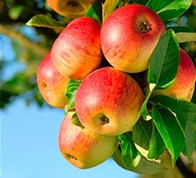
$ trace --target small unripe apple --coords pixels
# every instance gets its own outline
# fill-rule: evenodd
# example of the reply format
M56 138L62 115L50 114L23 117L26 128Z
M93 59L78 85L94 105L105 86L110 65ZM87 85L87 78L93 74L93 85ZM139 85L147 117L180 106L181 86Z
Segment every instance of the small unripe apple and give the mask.
M176 99L181 100L191 101L195 88L196 76L196 69L194 64L192 60L188 54L182 49L180 49L180 59L179 64L178 71L175 78L173 83L168 88L160 90L155 90L154 94L162 94Z
M94 133L88 130L81 125L74 121L74 119L73 114L76 112L68 112L64 118L61 124L59 134L59 147L61 152L65 158L67 160L73 165L79 168L85 169L86 168L90 168L98 165L105 161L112 156L117 147L118 140L117 137L109 137L97 134Z
M95 0L47 0L48 5L55 11L60 14L60 15L65 16L69 18L76 18L84 15L88 9L89 7Z
M91 73L84 79L80 85L76 94L75 105L78 117L81 122L85 127L93 132L100 134L107 135L118 135L127 131L131 130L139 118L139 112L144 99L143 92L138 84L131 76L112 67L106 67L95 70Z
M48 104L53 107L58 108L64 108L64 106L68 103L68 99L67 98L65 95L65 91L67 87L68 83L70 79L61 75L55 68L51 60L50 51L43 59L39 65L37 72L37 84L40 92L43 97Z
M161 36L165 31L164 25L161 19L155 12L148 8L142 5L138 4L133 4L129 5L123 6L113 12L104 22L102 26L101 33L101 44L104 55L110 64L116 68L122 71L130 73L134 73L141 72L147 69L149 65L149 60L152 53Z
M96 20L92 18L86 17L80 17L70 22L67 27L63 30L55 41L52 47L51 56L52 56L52 60L57 70L64 76L66 76L72 79L81 80L89 73L100 66L103 56L100 43L100 32L101 24Z

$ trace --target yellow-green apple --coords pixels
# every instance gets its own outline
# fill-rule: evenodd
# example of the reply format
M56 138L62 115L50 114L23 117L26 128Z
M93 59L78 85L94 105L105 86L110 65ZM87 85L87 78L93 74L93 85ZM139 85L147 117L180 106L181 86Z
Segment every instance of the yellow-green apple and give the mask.
M81 80L89 73L100 66L103 56L100 43L100 32L101 24L96 20L92 18L88 17L82 17L75 19L69 23L67 27L62 31L53 44L51 52L52 60L57 70L64 76L66 76L72 79Z
M65 16L69 18L76 18L84 15L88 9L89 7L95 0L47 0L48 5L56 12L63 16Z
M66 96L65 95L65 91L67 86L70 79L61 75L55 68L51 60L51 52L49 52L43 59L39 65L37 72L37 84L40 92L43 97L47 103L53 107L58 108L64 108L64 107L68 102L68 100Z
M118 135L125 132L130 131L135 124L139 118L139 112L144 99L143 92L138 84L131 76L112 67L104 67L94 71L84 78L77 91L75 101L75 105L78 117L81 122L85 127L93 132L100 134L107 135Z
M130 4L132 5L123 6L119 8L112 12L112 13L104 22L101 29L101 44L104 55L110 64L116 68L122 71L130 73L134 73L141 72L147 69L149 65L149 60L152 53L161 36L165 31L165 27L161 19L155 12L148 8L142 5L138 4Z
M178 70L175 78L173 83L168 88L160 90L156 90L155 89L154 94L161 94L175 98L179 100L182 100L191 101L195 88L196 76L196 69L194 64L192 60L188 54L182 49L180 49L180 58Z
M82 169L94 167L102 163L112 156L117 147L118 140L116 136L112 136L110 137L97 134L94 133L85 128L81 125L77 123L77 119L76 117L76 122L74 116L75 112L71 111L73 112L68 112L64 118L61 124L59 134L59 147L61 152L65 158L67 160L73 165L77 167Z

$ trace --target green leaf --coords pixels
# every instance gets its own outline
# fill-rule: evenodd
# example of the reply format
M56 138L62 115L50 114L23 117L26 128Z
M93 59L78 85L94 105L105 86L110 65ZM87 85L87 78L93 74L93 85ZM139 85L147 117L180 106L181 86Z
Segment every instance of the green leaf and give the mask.
M119 2L119 0L106 0L103 6L103 21L114 11L116 7Z
M184 101L179 101L178 104L180 107L180 108L177 113L177 117L179 116L181 112L183 112L184 118L183 117L180 121L181 123L183 122L182 119L184 119L184 123L186 120L186 124L184 129L185 137L185 146L183 152L187 157L190 163L192 163L192 155L195 149L196 145L195 140L196 142L196 130L195 132L196 124L195 125L196 117L196 104Z
M171 98L167 96L162 95L158 95L153 98L155 103L160 105L170 110L174 113L175 113L179 124L181 127L184 133L185 137L185 146L183 152L188 158L191 163L191 157L193 152L195 148L195 134L194 125L196 118L196 104L185 101L179 101L175 99Z
M169 109L176 114L183 129L185 129L187 120L192 120L190 121L195 122L196 118L196 104L186 101L181 100L177 100L167 96L162 95L158 95L153 98L153 102L156 104L158 104L168 109Z
M64 95L66 95L68 99L68 104L65 106L64 110L66 114L70 109L71 109L75 107L75 99L76 93L81 82L80 80L70 80L70 82L69 82L66 90L66 94Z
M149 151L147 157L150 159L156 159L160 156L162 155L166 148L165 144L164 144L163 140L160 135L156 127L153 124L153 130L151 138L150 143Z
M156 174L161 172L165 170L166 170L166 168L164 162L160 161L162 162L156 162L148 160L145 157L141 156L140 155L140 160L136 167L131 166L129 167L126 166L123 161L121 149L120 150L119 146L115 152L112 157L115 162L124 169L141 174Z
M97 20L101 23L102 21L102 1L98 0L96 0L89 8L85 15L85 16L93 18Z
M127 0L130 1L133 3L135 3L145 5L147 4L148 0Z
M156 86L155 84L151 83L149 85L149 91L147 96L141 107L140 112L140 116L142 116L146 117L146 120L150 120L145 116L149 116L150 115L148 109L149 111L148 106L149 100L152 93L153 93L154 89Z
M120 141L120 145L122 153L122 160L124 164L125 165L127 166L125 167L136 167L140 160L141 155L140 155L135 146L132 140L132 136L131 133L125 133L118 136L118 137Z
M148 121L142 120L144 119L139 119L139 120L133 128L132 132L133 138L134 143L135 143L141 147L146 150L150 149L149 148L152 132L152 128L153 128L152 124L152 120Z
M176 34L180 32L182 32L191 33L192 31L191 27L189 26L176 26L168 24L166 24L166 28L168 29L172 29ZM178 37L177 34L176 37L179 43Z
M195 122L190 121L192 120L188 120L186 123L186 127L184 133L185 131L185 146L182 152L183 152L184 155L186 155L190 163L193 163L192 156L196 146L196 136L195 129L196 127ZM196 115L194 116L195 118L196 116Z
M72 124L76 125L82 128L84 128L84 127L78 118L77 114L75 112L72 116L72 121L71 119Z
M150 63L148 73L148 82L151 83L156 84L156 88L165 88L172 84L178 70L179 58L179 46L176 39L175 34L171 29L166 31L160 39L152 54L150 61Z
M157 0L149 0L149 1L146 5L147 7L152 9L153 11L158 12L162 9L170 4L176 0L167 0L161 1L157 3Z
M196 91L195 89L191 100L192 103L196 104ZM195 60L195 62L196 62L196 61Z
M178 41L178 43L182 43L187 42L196 41L196 33L190 33L182 32L178 32L180 33L176 33L176 37Z
M170 30L166 31L160 39L151 56L148 74L149 91L147 96L141 107L140 111L140 115L143 116L149 116L148 106L149 102L149 100L152 94L154 89L159 88L165 88L172 84L173 81L176 75L178 69L179 59L179 47L175 37L175 34L171 28Z
M148 1L146 0L118 0L117 7L117 8L130 4L135 3L139 3L136 1L140 1L139 5L140 4L144 3L142 2L144 1ZM146 4L145 2L144 4Z
M50 28L56 30L60 30L64 29L66 25L70 22L70 19L65 19L65 21L57 21L46 15L41 14L39 15L34 16L26 23L28 26L32 26L41 27Z
M195 122L196 120L196 116L195 118L196 114L196 104L186 101L180 100L179 99L178 103L180 110L176 111L177 114L181 113L182 111L183 113L184 114L186 119L185 118L186 122L188 120L192 120L190 121Z
M14 19L14 20L18 19L20 15L21 15L24 10L24 6L22 5L18 5L14 6L8 11L10 18Z
M192 4L192 0L175 0L175 1L169 4L157 12L160 17L161 17L163 21L166 21L171 20L182 15L191 5ZM159 4L158 2L157 4Z
M185 144L185 137L180 125L179 124L174 114L169 110L161 107L153 106L152 112L152 116L154 123L164 142L168 150L171 155L172 159L172 164L174 165L177 159L182 151Z

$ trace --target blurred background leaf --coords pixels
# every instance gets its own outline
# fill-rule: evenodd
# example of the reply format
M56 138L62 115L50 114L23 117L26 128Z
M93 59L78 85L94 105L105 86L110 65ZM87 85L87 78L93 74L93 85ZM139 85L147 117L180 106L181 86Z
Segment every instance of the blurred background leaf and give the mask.
M19 98L23 98L27 105L31 103L36 103L40 106L46 105L37 88L36 79L36 74L37 68L39 64L42 59L50 49L58 33L51 29L45 28L41 28L29 27L25 24L34 16L40 14L44 14L48 16L57 20L61 20L63 18L57 14L46 6L44 0L32 0L28 1L16 0L8 0L4 1L0 0L0 15L1 19L0 30L1 50L0 57L0 107L5 109L5 107L11 105L14 100Z

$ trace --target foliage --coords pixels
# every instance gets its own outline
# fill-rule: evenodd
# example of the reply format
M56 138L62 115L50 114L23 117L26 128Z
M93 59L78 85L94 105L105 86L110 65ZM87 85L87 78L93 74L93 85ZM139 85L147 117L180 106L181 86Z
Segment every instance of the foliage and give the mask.
M161 17L165 24L167 30L160 40L151 57L150 65L147 76L149 90L146 94L146 99L140 111L141 117L131 132L126 133L119 136L120 143L117 155L114 156L114 160L122 167L139 173L146 165L151 166L157 165L166 150L171 154L171 161L174 166L181 153L183 153L191 163L191 155L195 148L195 142L194 138L195 132L194 128L196 111L195 98L195 93L192 102L179 101L162 95L154 97L152 96L154 89L168 87L173 81L176 75L179 61L179 47L182 47L188 51L193 60L195 60L194 51L195 53L195 43L189 41L191 40L196 41L195 31L196 29L195 25L191 20L195 14L195 5L191 6L192 0L168 0L164 1L150 0L134 0L130 1L120 0L113 0L99 1L97 0L89 9L86 15L97 19L102 22L117 8L126 4L133 3L138 3L143 4L152 9ZM39 38L39 43L33 42L40 46L49 50L58 33L68 24L71 19L61 17L53 12L49 13L49 10L43 5L45 1L28 1L24 3L17 1L10 0L3 4L9 11L7 12L3 11L3 15L5 20L4 24L11 22L19 23L21 22L34 27L46 27L43 29L37 28L37 35L46 35L43 39ZM11 99L25 93L31 95L30 100L35 100L39 105L43 105L43 101L36 87L36 66L30 76L26 72L16 72L10 79L6 80L1 79L2 81L0 92L0 107L3 108L12 101ZM71 81L66 94L69 96L70 102L65 111L73 107L73 103L76 90L79 85L80 81ZM28 58L38 54L37 50L34 55L26 55L26 71L32 60ZM38 56L39 60L35 60L37 65L43 56ZM32 10L27 12L26 7L31 7ZM19 58L21 59L20 52L17 52ZM47 39L50 43L44 44ZM189 21L184 23L184 18ZM155 62L158 57L159 63ZM36 11L33 10L35 6L36 6ZM7 62L3 60L2 64ZM25 51L30 52L29 49ZM16 28L10 27L15 30ZM145 164L140 165L145 162Z

